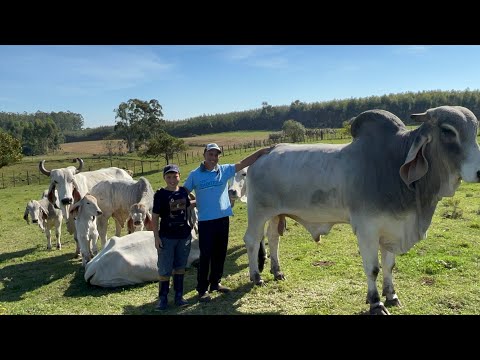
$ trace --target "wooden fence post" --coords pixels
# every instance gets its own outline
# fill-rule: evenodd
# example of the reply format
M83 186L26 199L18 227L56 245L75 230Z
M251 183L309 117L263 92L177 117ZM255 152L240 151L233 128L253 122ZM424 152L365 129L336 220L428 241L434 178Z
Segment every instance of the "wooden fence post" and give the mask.
M29 176L28 169L27 172L27 184L30 185Z

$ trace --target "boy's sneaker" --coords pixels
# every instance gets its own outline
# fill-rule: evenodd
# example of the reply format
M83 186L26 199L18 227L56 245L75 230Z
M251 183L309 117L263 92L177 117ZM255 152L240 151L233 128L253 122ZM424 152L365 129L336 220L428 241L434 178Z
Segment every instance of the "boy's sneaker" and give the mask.
M227 293L231 291L232 290L228 287L224 286L220 283L216 284L211 284L210 287L210 292L215 291L217 291L223 293Z
M211 300L210 293L209 295L208 291L204 291L206 292L200 293L198 295L199 299L197 300L200 302L210 302Z

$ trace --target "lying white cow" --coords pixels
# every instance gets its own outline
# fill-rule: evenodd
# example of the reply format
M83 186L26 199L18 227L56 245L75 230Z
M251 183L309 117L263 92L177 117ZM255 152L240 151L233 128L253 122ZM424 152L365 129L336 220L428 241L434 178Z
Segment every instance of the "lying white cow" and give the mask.
M159 277L157 263L158 258L153 231L139 231L120 237L113 236L108 242L105 248L100 251L86 266L84 277L89 284L104 287L114 287L137 284L146 282L159 281ZM197 238L192 236L191 248L187 264L187 268L189 267L199 259L199 248Z
M264 226L269 220L268 237L272 271L276 279L283 279L278 256L279 231L276 225L282 216L291 217L305 227L316 241L320 241L320 235L328 233L335 223L350 223L357 238L368 286L367 301L373 314L388 313L381 300L375 283L380 269L378 255L380 249L383 275L383 293L386 297L386 305L400 305L393 285L392 272L395 262L395 254L405 253L418 241L425 238L438 202L443 197L452 197L462 180L475 183L480 181L480 150L476 141L478 122L474 114L466 108L457 106L441 106L411 117L423 123L419 128L409 131L398 117L384 110L374 110L363 112L352 121L351 128L353 140L350 144L333 145L329 144L301 145L279 144L267 155L260 157L248 170L248 228L244 237L249 259L250 277L257 285L262 283L256 257L264 232Z

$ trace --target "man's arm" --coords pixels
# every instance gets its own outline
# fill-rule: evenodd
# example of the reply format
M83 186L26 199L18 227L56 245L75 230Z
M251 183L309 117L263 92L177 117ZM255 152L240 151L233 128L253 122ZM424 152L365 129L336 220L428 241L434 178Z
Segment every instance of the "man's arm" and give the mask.
M268 154L274 147L273 145L272 147L268 147L260 149L254 153L235 164L235 171L237 172L242 169L253 164L259 157L265 154Z

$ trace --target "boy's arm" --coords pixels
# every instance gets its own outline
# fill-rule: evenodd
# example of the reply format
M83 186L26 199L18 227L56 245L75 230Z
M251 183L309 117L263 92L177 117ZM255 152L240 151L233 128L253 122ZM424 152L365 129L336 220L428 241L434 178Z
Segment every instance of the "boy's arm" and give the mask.
M242 169L253 164L259 157L265 154L267 154L276 146L270 146L272 147L268 147L260 149L254 153L235 164L235 171L237 172Z
M158 252L163 246L162 242L159 235L159 214L153 212L152 215L152 221L154 230L153 230L155 241L155 246Z

